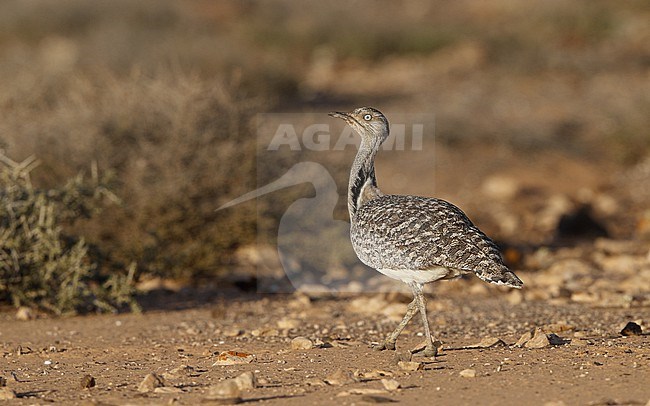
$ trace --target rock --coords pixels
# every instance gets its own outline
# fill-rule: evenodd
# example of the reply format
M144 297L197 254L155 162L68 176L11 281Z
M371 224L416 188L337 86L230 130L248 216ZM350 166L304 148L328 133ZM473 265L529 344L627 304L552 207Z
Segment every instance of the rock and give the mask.
M339 369L338 370L326 377L324 380L327 384L335 386L340 386L356 382L353 376L349 371L346 371Z
M237 385L240 390L246 390L253 389L257 387L257 382L255 374L251 371L248 371L241 374L232 380L237 384Z
M624 336L628 336L641 335L642 331L641 326L634 322L628 322L625 327L621 330L620 334Z
M154 393L181 393L183 392L182 389L174 387L168 387L164 386L166 387L158 387L153 390Z
M247 364L253 362L256 358L254 354L247 353L243 352L233 351L224 351L219 353L216 360L213 364L213 366L222 366L242 364Z
M7 383L7 379L2 376L0 376L0 387L5 387Z
M476 370L472 369L465 369L461 371L460 371L459 375L462 377L467 378L473 378L477 376L477 374Z
M220 404L236 404L242 402L241 391L234 379L229 379L208 387L208 394L206 399L210 401L214 401Z
M87 374L82 377L80 384L81 389L87 389L96 386L96 382L94 377L88 374Z
M419 362L409 361L399 361L397 364L400 369L407 371L417 371L422 369L423 367L423 363Z
M291 348L294 350L309 350L313 348L313 342L309 339L305 337L295 337L291 342Z
M15 316L16 319L22 321L33 320L35 317L33 310L27 307L23 306L22 306L17 309Z
M496 337L487 337L483 339L475 346L478 348L489 348L497 346L504 346L505 342L502 340Z
M146 375L142 382L138 385L138 391L143 393L152 391L156 388L165 386L163 378L154 373L149 373L151 374Z
M11 389L7 387L0 387L0 400L3 400L16 399L17 397L16 393Z
M381 379L382 384L386 390L390 391L394 391L400 388L401 384L397 381L393 379L387 379L383 378L385 379Z
M548 346L551 344L548 338L544 332L540 328L536 328L523 334L520 338L515 344L516 347L535 348L543 348Z
M186 365L181 365L181 366L174 368L169 371L162 374L163 378L167 379L171 378L175 378L181 376L186 376L194 372L194 368L190 366Z
M564 345L569 343L572 341L563 338L553 333L552 333L547 336L548 340L548 342L552 345Z
M335 396L340 397L355 395L368 395L387 394L388 392L387 391L382 389L366 388L354 388L352 389L340 392Z
M536 349L545 348L551 344L548 338L544 332L540 328L536 328L533 333L531 339L527 341L524 345L525 348Z
M533 334L533 332L531 331L527 331L529 332L524 333L514 345L516 347L522 347L532 338Z

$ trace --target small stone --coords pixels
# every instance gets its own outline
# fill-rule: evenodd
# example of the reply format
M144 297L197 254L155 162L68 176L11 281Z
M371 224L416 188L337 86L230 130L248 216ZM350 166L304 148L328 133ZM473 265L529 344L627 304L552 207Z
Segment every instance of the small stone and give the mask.
M167 379L171 378L175 378L181 376L185 376L190 374L194 372L194 368L190 366L186 365L181 365L181 366L174 368L169 371L162 374L163 378Z
M558 401L549 401L544 403L543 406L566 406L566 403L560 400Z
M18 398L15 392L11 389L7 387L0 387L0 400L6 400Z
M241 391L236 383L233 379L229 379L208 387L208 394L206 398L211 401L215 401L221 404L236 404L242 402Z
M460 371L459 375L462 377L467 378L474 378L478 375L477 374L476 370L472 369L465 369L461 371Z
M233 351L224 351L219 353L216 360L213 364L213 366L223 366L252 363L256 358L254 354L247 353L243 352Z
M401 385L397 380L393 379L387 379L383 378L385 379L381 379L382 384L386 390L390 391L394 391L400 388L402 386Z
M339 369L338 370L326 377L324 380L327 384L334 386L340 386L356 382L353 376L349 371L346 371Z
M479 348L489 348L497 346L501 346L506 345L504 341L496 337L487 337L483 339L476 345Z
M0 376L0 387L5 387L7 383L7 379L2 376Z
M158 387L153 390L154 393L181 393L183 392L182 389L174 387Z
M525 343L524 346L525 348L538 349L547 347L551 344L548 338L544 332L540 328L536 328L533 333L532 338Z
M94 377L88 374L87 374L82 377L80 384L81 389L86 389L91 388L96 386L96 382Z
M149 373L151 374L146 375L142 382L138 385L138 391L143 393L152 391L156 388L165 386L164 381L161 377L154 373Z
M417 371L422 369L423 367L423 363L419 362L411 361L399 361L397 364L400 369L407 371Z
M33 310L27 307L23 306L22 306L17 309L15 316L16 319L21 321L25 321L34 319L35 317Z
M634 322L628 322L625 327L621 330L620 334L624 336L630 336L641 335L642 331L641 326Z
M257 382L255 374L251 371L248 371L241 374L235 378L233 380L237 385L240 390L244 390L253 389L257 387Z
M517 347L522 347L531 339L533 335L532 331L527 331L527 332L523 334L515 344L514 346Z
M291 342L291 348L294 350L309 350L313 348L313 342L309 339L305 337L295 337Z
M568 340L561 337L553 333L552 333L547 336L549 344L552 345L564 345L570 343L571 340Z

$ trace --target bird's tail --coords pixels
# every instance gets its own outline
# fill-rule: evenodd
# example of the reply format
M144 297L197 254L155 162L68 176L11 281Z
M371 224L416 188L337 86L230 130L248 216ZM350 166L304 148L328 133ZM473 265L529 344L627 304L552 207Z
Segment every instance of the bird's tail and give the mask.
M496 273L477 273L477 276L481 279L487 282L499 285L506 286L519 289L523 286L523 282L511 270L505 269L500 272Z

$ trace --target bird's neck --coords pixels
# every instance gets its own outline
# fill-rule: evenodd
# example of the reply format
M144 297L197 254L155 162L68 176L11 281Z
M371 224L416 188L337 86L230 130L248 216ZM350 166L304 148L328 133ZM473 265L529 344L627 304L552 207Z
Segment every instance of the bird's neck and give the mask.
M377 152L381 143L379 140L375 145L370 141L363 139L351 169L348 191L348 207L351 220L357 211L364 203L377 197L383 195L377 186L374 163Z

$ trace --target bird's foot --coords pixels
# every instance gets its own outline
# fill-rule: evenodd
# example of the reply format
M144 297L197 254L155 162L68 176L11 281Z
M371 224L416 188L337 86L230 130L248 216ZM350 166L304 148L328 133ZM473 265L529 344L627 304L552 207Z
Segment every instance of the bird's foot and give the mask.
M438 355L438 349L442 346L441 342L436 340L435 342L428 342L428 340L425 340L417 346L410 351L414 354L417 353L422 353L426 357L434 357Z
M395 342L392 342L388 340L383 341L383 342L373 345L373 349L378 351L389 350L394 350L396 349Z

